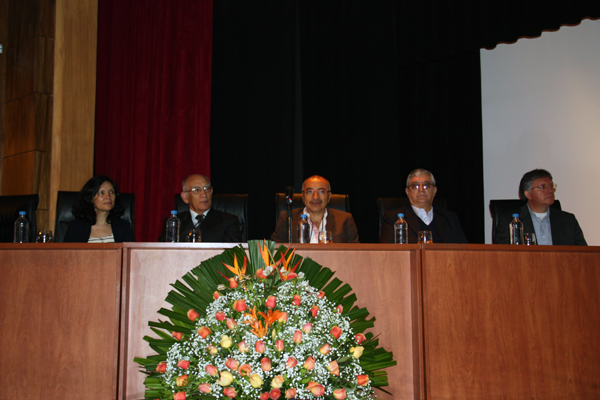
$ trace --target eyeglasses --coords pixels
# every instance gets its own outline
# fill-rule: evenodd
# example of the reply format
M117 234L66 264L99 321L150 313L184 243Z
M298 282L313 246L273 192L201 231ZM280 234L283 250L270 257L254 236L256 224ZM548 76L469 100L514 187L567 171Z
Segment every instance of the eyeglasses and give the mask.
M557 187L557 184L542 184L531 188L534 189L538 189L544 191L548 189L553 189L551 190L556 191Z
M203 191L207 193L211 191L212 191L213 187L211 186L205 186L203 187L194 187L189 190L184 191L185 193L189 193L190 192L193 194L199 194Z
M302 192L309 196L313 196L315 193L316 192L319 196L323 196L327 194L329 191L325 189L321 188L317 189L307 189Z
M416 182L409 185L407 186L413 190L418 190L422 188L423 190L427 190L430 189L435 186L433 183L427 181L425 182Z

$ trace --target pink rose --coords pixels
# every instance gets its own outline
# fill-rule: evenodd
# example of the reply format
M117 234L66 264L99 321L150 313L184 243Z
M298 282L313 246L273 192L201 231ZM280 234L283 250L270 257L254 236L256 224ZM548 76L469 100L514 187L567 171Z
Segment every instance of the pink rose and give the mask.
M261 369L266 372L271 370L271 362L269 358L265 357L261 359Z
M156 371L160 373L164 373L166 371L167 363L163 361L164 362L159 362L156 368Z
M324 393L324 387L316 382L310 381L306 389L310 391L314 396L318 397L323 395Z
M285 395L286 399L288 399L295 398L297 391L297 389L293 388L286 390Z
M314 305L311 309L310 311L314 319L315 317L316 319L317 313L318 315L319 307L315 305Z
M358 344L359 344L366 340L366 336L364 334L360 333L358 335L357 333L354 337L357 343Z
M233 305L233 307L236 311L241 312L245 311L247 308L247 306L244 299L239 299L241 300L236 300Z
M315 358L314 358L311 356L309 356L306 360L303 365L307 370L311 370L314 369L315 365Z
M204 393L208 393L207 394L211 392L211 387L209 383L203 383L199 385L198 390Z
M263 393L262 393L260 397L260 400L269 400L270 396L271 395L267 392Z
M298 344L302 342L302 338L303 336L302 331L298 330L296 330L293 336L293 341Z
M343 307L342 305L338 305L338 306L334 308L334 312L335 311L339 314L341 314L343 311Z
M176 400L184 400L186 399L186 395L185 392L178 392L173 394L173 399Z
M226 324L228 328L229 329L234 329L237 325L237 324L233 318L228 318Z
M265 304L268 308L274 309L276 307L276 303L277 301L276 297L271 295L270 297L269 295L266 301Z
M180 332L173 331L172 334L172 335L175 339L179 341L180 340L181 340L183 334Z
M266 350L266 346L263 341L257 341L255 344L255 348L257 352L261 354Z
M307 323L303 326L302 331L307 334L311 332L313 325L312 323Z
M286 366L289 368L294 368L298 363L298 361L294 358L293 357L289 357L286 363Z
M187 385L188 381L188 375L182 375L176 378L176 384L178 387Z
M264 270L265 269L261 268L256 271L256 277L259 279L266 279L267 277L268 276L264 274Z
M209 345L207 348L208 351L211 356L213 356L217 354L218 353L218 349L214 346L213 345Z
M298 295L294 295L292 300L292 304L297 305L295 306L300 306L301 302L301 297Z
M245 376L249 377L251 374L251 367L249 364L245 364L241 366L240 366L238 370L238 372L240 375L241 376Z
M358 385L362 386L366 386L369 382L369 378L368 375L358 375L357 377Z
M287 312L282 312L280 316L277 320L278 322L285 323L287 322L289 316Z
M230 288L233 289L238 287L238 284L236 280L233 277L228 280L229 282Z
M187 370L189 366L190 362L191 361L184 360L182 360L178 362L177 367L181 368L185 370Z
M225 364L228 368L233 370L237 370L238 366L239 366L239 362L232 358L228 358Z
M281 393L280 389L276 388L274 389L272 389L269 393L270 399L275 400L279 399L281 395Z
M327 355L331 350L331 346L327 343L325 343L319 350L319 352L325 355Z
M340 328L337 325L333 327L331 331L332 336L336 339L338 339L342 333L342 329Z
M245 353L248 352L249 349L245 341L241 341L238 345L239 350L241 353Z
M344 388L340 388L342 389L338 389L334 390L333 395L335 399L340 400L346 399L346 392Z
M215 314L215 318L219 321L224 321L226 318L226 314L224 312L220 311Z
M217 291L216 290L213 294L213 299L216 300L220 297L220 293Z
M207 365L205 368L205 370L208 374L212 376L216 376L218 373L218 371L216 367L212 365Z
M211 331L208 327L203 327L205 326L198 328L198 333L201 338L202 336L202 339L205 339L210 335Z
M234 399L237 395L237 393L234 387L229 386L224 388L223 393L225 396Z
M318 294L319 299L320 298L324 298L325 296L325 294L321 289Z
M275 344L276 350L280 352L284 350L285 347L284 342L283 340L277 340Z
M189 309L187 313L187 317L192 321L194 321L200 316L198 312L197 312L193 309Z
M339 366L336 360L332 360L334 361L329 362L328 368L333 375L338 376L339 376L340 372L339 370Z

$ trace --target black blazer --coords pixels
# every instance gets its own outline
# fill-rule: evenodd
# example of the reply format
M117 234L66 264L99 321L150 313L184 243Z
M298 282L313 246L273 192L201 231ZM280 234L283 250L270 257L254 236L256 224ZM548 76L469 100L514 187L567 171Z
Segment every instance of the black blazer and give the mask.
M550 222L553 245L587 245L585 238L576 218L573 214L550 207L549 209L550 215ZM496 228L495 237L495 244L510 244L509 225L513 214L518 213L520 219L523 224L524 233L535 233L535 229L527 204L518 209L508 212L501 215Z
M201 242L213 242L218 243L227 242L240 243L242 239L240 224L237 216L211 208L205 218L200 227L201 233ZM185 242L187 239L187 232L194 228L194 221L192 221L190 211L184 211L177 215L181 223L180 228L180 242ZM168 218L163 221L163 229L158 241L163 243L166 239L166 222Z
M398 218L398 213L403 213L405 219L409 226L408 233L408 243L417 243L417 235L420 228L419 218L415 213L412 206L406 206L398 209L386 212L383 217L380 243L394 243L394 225ZM442 243L468 243L461 226L458 217L455 213L445 210L439 207L433 207L434 217L432 223L435 223L438 231L442 239Z
M90 241L89 240L92 225L86 222L76 219L69 223L63 242L78 242L82 243ZM119 219L111 223L111 227L114 237L114 241L118 243L127 242L136 242L134 233L129 223L123 219Z

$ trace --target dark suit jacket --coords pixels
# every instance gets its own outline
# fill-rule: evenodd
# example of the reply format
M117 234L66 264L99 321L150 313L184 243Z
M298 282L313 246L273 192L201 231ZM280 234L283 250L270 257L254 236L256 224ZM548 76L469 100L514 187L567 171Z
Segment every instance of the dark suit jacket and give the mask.
M420 228L419 218L415 213L411 206L406 206L398 209L386 212L383 217L380 239L380 243L394 243L394 225L398 218L398 213L403 213L405 219L408 224L408 243L417 243L417 235ZM432 223L435 223L443 243L468 243L456 214L438 207L433 208L434 217Z
M205 218L200 227L201 233L201 242L213 242L220 243L227 242L240 243L242 239L239 220L237 216L211 208ZM185 211L177 215L181 223L180 228L180 242L185 242L187 239L187 232L194 227L195 221L192 220L190 211ZM166 239L166 222L168 218L163 221L163 229L158 241L163 243Z
M549 208L550 212L550 222L553 245L587 245L585 238L576 218L573 214L552 208ZM524 233L535 233L535 229L527 204L519 209L501 215L499 219L495 234L495 244L510 244L509 225L513 214L518 213L524 229Z
M356 225L351 214L346 212L328 208L327 223L325 229L332 231L333 237L333 243L359 243ZM280 214L275 231L271 236L271 240L279 243L288 243L288 237L287 210ZM297 228L303 208L292 210L292 242L298 243L298 233Z
M65 243L72 242L88 242L89 240L92 225L86 222L76 219L70 222L63 240ZM111 223L111 228L113 232L115 242L119 243L126 242L136 242L133 230L128 222L122 219L119 219Z

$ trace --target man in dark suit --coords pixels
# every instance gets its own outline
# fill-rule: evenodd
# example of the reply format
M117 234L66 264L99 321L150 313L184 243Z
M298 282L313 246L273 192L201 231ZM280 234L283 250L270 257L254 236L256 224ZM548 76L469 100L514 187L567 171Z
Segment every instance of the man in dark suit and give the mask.
M514 214L519 214L519 218L523 224L524 233L535 233L538 245L588 245L576 218L573 214L549 207L555 202L556 186L553 182L552 176L548 171L541 169L536 169L526 173L521 180L519 190L522 199L527 199L527 203L519 209L501 215L499 219L495 234L495 244L510 244L509 226Z
M188 231L192 229L201 229L201 242L232 242L237 243L241 242L242 238L239 221L237 216L211 208L213 189L209 180L205 175L195 174L189 176L183 180L181 196L184 202L189 205L189 211L180 212L177 216L181 223L179 241L186 242ZM163 224L163 230L158 240L163 243L166 239L166 218Z
M438 208L433 209L433 201L437 192L436 181L431 172L423 169L415 169L408 176L405 190L411 205L387 212L383 216L380 243L394 243L394 225L398 218L398 213L403 213L408 226L408 243L417 243L417 235L419 231L431 231L433 243L468 243L464 234L458 218L455 213Z
M311 229L311 243L319 243L318 237L319 231L332 231L333 239L333 243L359 243L356 225L351 214L343 211L327 208L327 205L331 197L331 187L329 181L322 177L315 175L305 180L302 187L302 196L305 207L302 209L294 209L292 215L292 242L298 242L298 233L297 226L300 220L300 215L305 213L308 217L308 221ZM288 242L288 224L286 212L281 212L275 231L271 236L271 240L280 243L284 243Z

